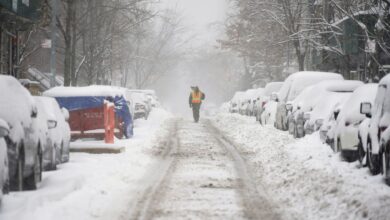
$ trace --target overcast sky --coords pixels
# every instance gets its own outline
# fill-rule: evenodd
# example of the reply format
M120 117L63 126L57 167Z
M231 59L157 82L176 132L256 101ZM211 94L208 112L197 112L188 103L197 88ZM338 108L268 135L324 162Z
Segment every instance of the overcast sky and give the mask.
M166 8L177 9L178 13L183 17L183 24L188 30L189 34L197 36L196 37L197 44L204 45L214 44L219 32L217 23L223 24L227 11L227 0L161 0L161 7Z

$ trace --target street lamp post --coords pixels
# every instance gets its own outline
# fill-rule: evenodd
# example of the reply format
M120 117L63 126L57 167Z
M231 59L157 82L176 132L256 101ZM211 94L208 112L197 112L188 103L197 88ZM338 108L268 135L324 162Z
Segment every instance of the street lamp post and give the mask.
M56 27L57 7L57 0L51 0L52 6L52 11L51 30L51 55L50 66L51 76L50 85L51 87L55 87L56 85Z

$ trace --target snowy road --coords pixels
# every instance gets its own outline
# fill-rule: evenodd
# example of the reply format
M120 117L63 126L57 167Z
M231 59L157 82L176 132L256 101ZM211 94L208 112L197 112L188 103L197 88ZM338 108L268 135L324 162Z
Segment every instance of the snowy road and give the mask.
M148 121L138 120L136 129L137 134L133 139L124 141L126 152L116 155L96 155L73 153L70 162L60 166L57 171L44 173L43 181L38 190L27 192L14 192L5 196L0 212L0 220L53 220L66 220L70 219L83 220L183 219L269 219L273 220L308 219L322 220L335 219L362 220L371 219L390 220L390 188L383 183L381 177L369 175L367 169L359 169L356 163L347 163L340 160L339 155L332 152L329 147L321 143L316 133L297 141L286 133L269 126L260 126L254 119L234 114L220 114L213 118L202 120L199 124L183 119L173 117L163 110L155 110Z
M199 124L187 121L180 120L177 124L165 151L170 152L169 157L162 160L156 176L152 179L155 183L146 188L144 195L139 201L131 219L278 219L279 217L274 213L271 205L267 199L267 195L259 193L243 159L233 146L219 134L218 130L205 121Z

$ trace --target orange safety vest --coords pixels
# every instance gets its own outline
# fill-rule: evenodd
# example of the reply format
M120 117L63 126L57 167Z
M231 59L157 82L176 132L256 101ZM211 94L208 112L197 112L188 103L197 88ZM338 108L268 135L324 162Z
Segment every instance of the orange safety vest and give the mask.
M201 92L197 92L196 94L196 92L192 92L192 102L193 104L197 104L201 103L202 92L201 94Z

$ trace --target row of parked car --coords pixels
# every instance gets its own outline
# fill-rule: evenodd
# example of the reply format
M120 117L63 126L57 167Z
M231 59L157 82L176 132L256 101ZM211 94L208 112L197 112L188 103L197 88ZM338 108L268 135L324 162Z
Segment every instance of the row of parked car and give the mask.
M84 105L96 106L99 111L98 115L96 111L88 112L83 112L84 118L88 118L91 125L100 125L104 133L103 118L96 117L102 112L97 96L103 96L103 100L110 95L121 96L118 102L124 100L122 106L127 106L126 117L130 119L131 125L133 119L143 118L147 119L153 107L160 107L157 96L153 90L131 90L124 88L104 86L75 87L57 87L44 92L42 96L32 96L28 90L16 79L10 76L0 75L0 192L0 202L3 195L11 191L35 190L42 178L42 171L56 170L58 164L69 162L70 143L77 129L74 125L79 124L80 114L76 119L74 109L78 110ZM95 98L87 99L91 102L84 102L88 93L94 93L98 94ZM82 124L83 129L88 129L85 120ZM122 112L121 109L115 109L116 115ZM71 98L77 99L64 99Z
M160 107L160 103L158 98L154 90L135 90L125 89L123 88L125 93L125 97L128 103L133 103L129 105L130 110L133 115L133 119L136 119L143 118L147 120L152 109L152 108L156 107Z
M15 78L8 76L0 75L0 177L0 200L3 193L7 193L11 190L17 191L26 190L33 190L37 188L37 185L41 180L43 170L55 170L57 165L69 161L69 152L70 130L67 121L69 115L67 109L61 109L54 98L47 97L38 97L32 96L28 90Z
M352 162L358 160L363 166L367 166L373 175L382 173L386 182L390 185L390 75L385 76L379 83L371 83L365 84L361 81L345 80L340 74L324 72L309 72L305 71L295 73L286 78L285 82L274 82L267 84L265 88L256 89L257 93L253 96L253 89L245 92L237 92L229 104L229 111L255 117L262 124L272 124L278 129L287 131L296 138L300 138L315 132L319 132L321 140L326 143L336 152L341 152L341 156L347 161Z

